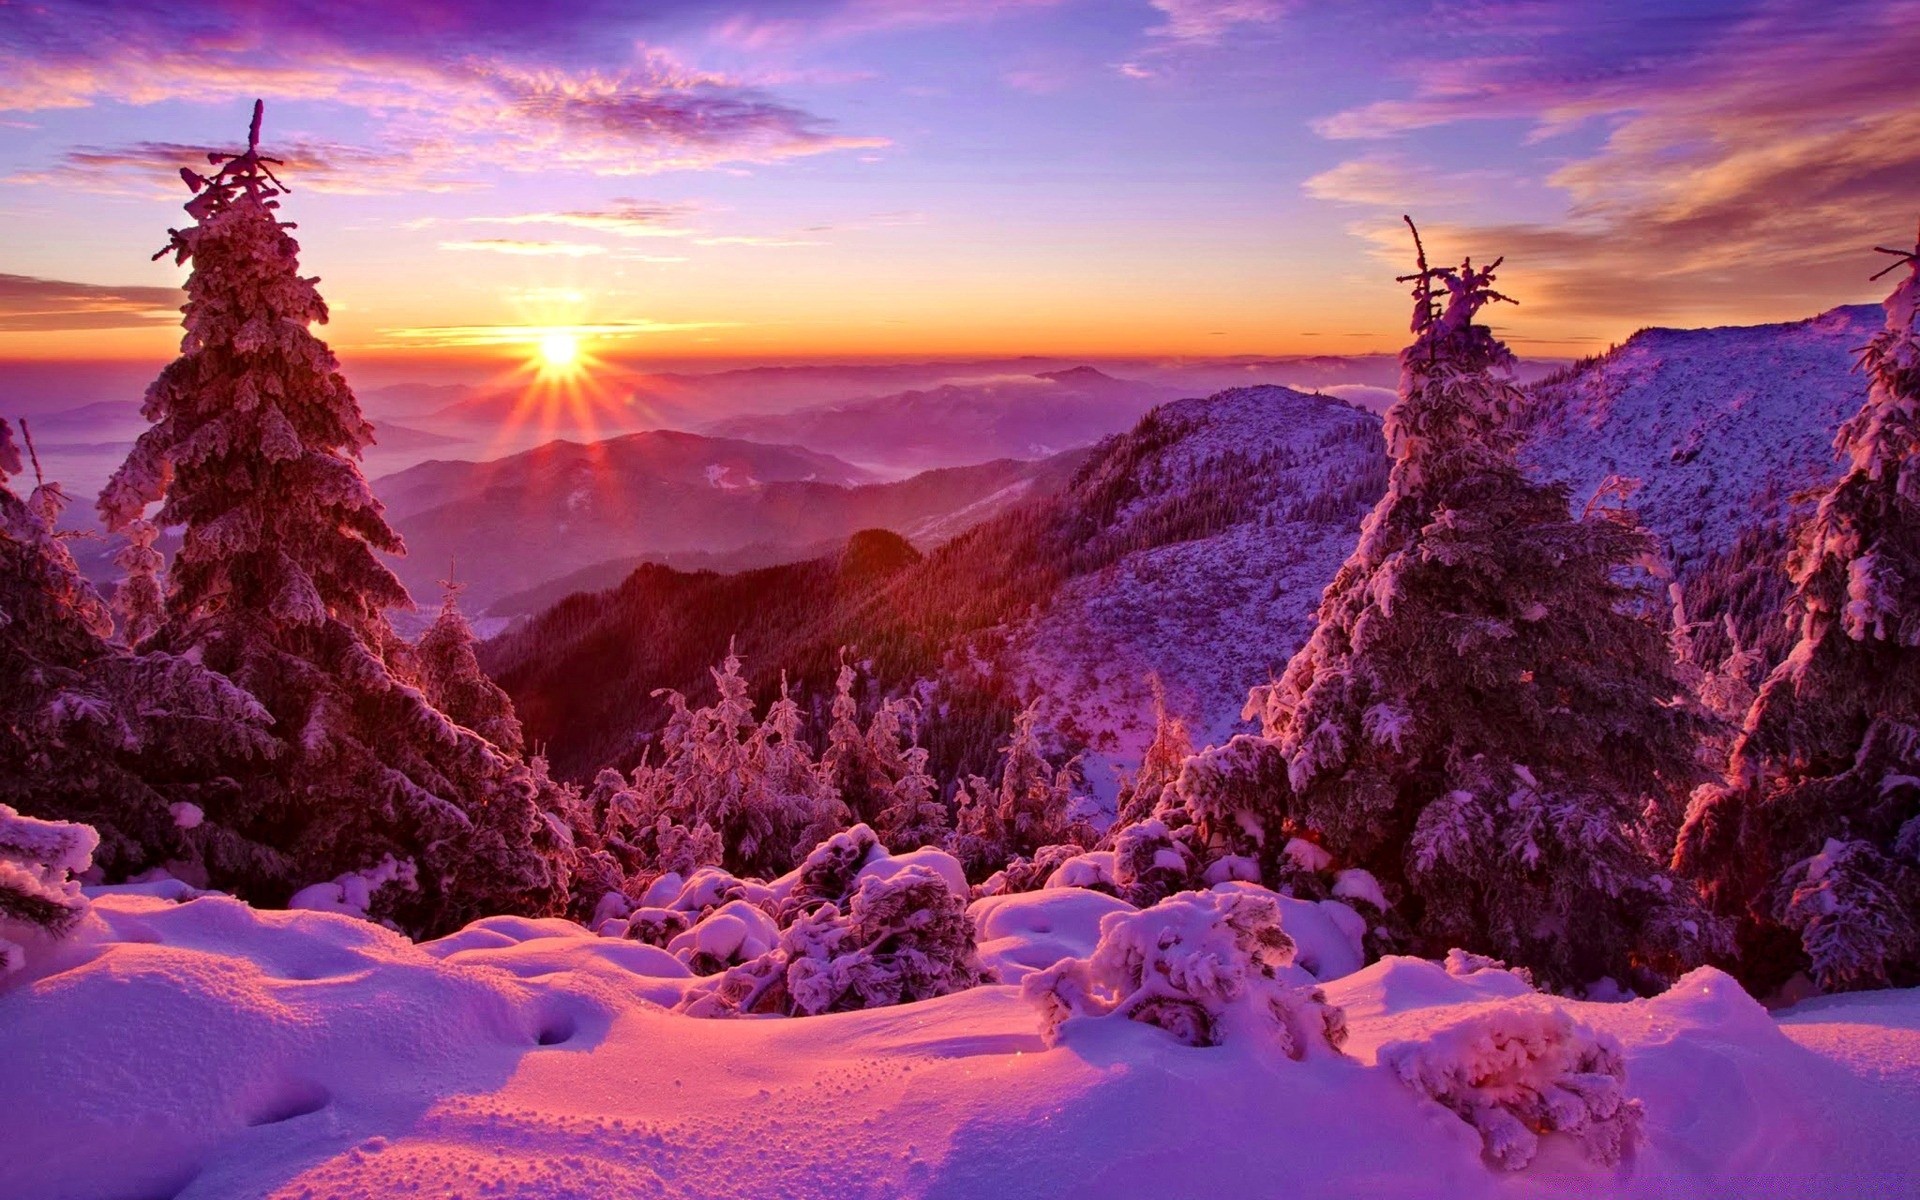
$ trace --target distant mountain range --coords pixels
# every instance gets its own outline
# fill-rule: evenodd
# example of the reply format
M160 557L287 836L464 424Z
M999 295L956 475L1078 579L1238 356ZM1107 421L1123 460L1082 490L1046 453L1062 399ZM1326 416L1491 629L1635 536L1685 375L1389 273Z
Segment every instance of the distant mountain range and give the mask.
M932 679L941 710L934 761L946 771L984 770L1018 702L1043 693L1050 721L1067 741L1137 750L1139 699L1150 695L1145 674L1158 669L1182 697L1244 691L1272 670L1278 636L1292 638L1385 480L1376 418L1335 399L1255 387L1158 408L1128 433L1100 443L1062 490L1014 506L924 556L855 554L891 564L850 584L843 554L731 577L645 567L610 592L572 597L487 647L487 663L520 705L531 736L546 742L558 770L584 772L609 759L631 758L665 709L633 699L661 685L703 694L706 670L736 638L757 686L770 693L783 669L802 694L818 699L829 688L841 647L849 647L891 691ZM1069 650L1101 680L1054 679L1052 648L1069 649L1058 627L1034 636L1035 623L1074 613L1086 637ZM1207 562L1174 568L1192 547L1206 547Z
M1171 386L1115 378L1089 366L1065 370L946 383L936 387L804 408L787 413L738 416L704 426L714 435L803 444L864 464L911 469L959 465L986 457L1039 458L1125 430L1149 409L1181 394Z
M428 462L377 480L373 485L410 552L394 566L416 597L431 596L450 566L467 587L466 602L477 612L506 596L585 570L630 569L638 560L705 555L755 555L762 561L792 560L868 526L882 526L931 541L942 539L1067 471L1067 464L997 462L927 473L896 482L878 482L864 469L808 449L658 430L589 443L562 441L489 462Z

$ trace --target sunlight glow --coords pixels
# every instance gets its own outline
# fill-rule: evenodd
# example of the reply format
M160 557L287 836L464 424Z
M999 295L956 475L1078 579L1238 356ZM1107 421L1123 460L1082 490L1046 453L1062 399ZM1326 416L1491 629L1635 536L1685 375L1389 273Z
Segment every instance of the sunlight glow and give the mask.
M577 337L570 333L556 331L545 336L539 343L539 353L545 366L551 369L563 369L571 366L579 355L579 345Z

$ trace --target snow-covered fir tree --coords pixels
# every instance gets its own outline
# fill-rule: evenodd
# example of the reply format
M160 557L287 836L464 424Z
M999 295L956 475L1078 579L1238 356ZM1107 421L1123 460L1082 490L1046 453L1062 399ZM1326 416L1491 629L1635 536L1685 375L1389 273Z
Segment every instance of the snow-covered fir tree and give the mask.
M230 680L183 656L156 652L137 655L108 641L113 625L107 606L81 575L55 526L66 499L56 483L41 481L23 501L8 482L23 466L9 423L0 419L0 802L32 817L87 823L99 832L95 864L113 878L161 866L190 878L245 868L265 869L279 860L274 852L202 823L200 815L232 793L229 764L264 759L272 750L266 710Z
M442 606L434 622L414 646L413 663L421 689L434 707L512 755L523 750L523 731L509 696L482 670L475 652L476 636L458 605L459 585L450 580L445 582Z
M129 647L136 647L157 630L163 619L164 597L160 574L165 560L154 544L158 536L158 528L150 521L139 519L128 523L123 532L125 543L112 560L124 572L112 600L121 640Z
M329 348L309 328L328 317L314 280L298 274L298 246L277 214L282 188L258 148L260 106L256 105L247 151L211 157L220 167L210 178L186 170L191 226L173 232L165 252L190 265L182 353L148 389L142 413L153 423L102 492L98 507L110 529L125 529L157 501L156 524L184 531L171 574L164 623L147 644L169 653L189 655L232 678L271 711L279 745L271 770L241 773L241 787L207 807L206 819L280 855L272 869L225 873L218 881L263 902L280 900L298 886L373 867L389 855L417 866L417 890L383 894L377 912L414 932L436 932L482 912L545 912L564 901L565 868L540 845L553 803L533 773L438 710L389 668L399 646L384 613L410 600L378 554L403 550L354 460L373 435Z
M1871 385L1866 403L1839 431L1835 445L1849 466L1802 528L1787 567L1796 588L1789 612L1800 633L1792 652L1764 681L1731 752L1727 779L1696 792L1678 843L1675 865L1701 879L1714 903L1738 920L1743 970L1751 987L1770 990L1804 969L1825 989L1920 984L1920 247L1919 243L1889 270L1905 271L1885 303L1886 322L1861 359Z
M1618 508L1575 517L1563 488L1528 480L1515 459L1513 356L1477 318L1487 304L1507 299L1493 289L1496 267L1429 268L1422 250L1414 283L1414 343L1402 353L1399 397L1384 419L1392 465L1388 490L1364 523L1359 544L1325 592L1316 629L1260 704L1264 732L1286 756L1287 786L1273 804L1341 863L1373 871L1428 953L1462 945L1529 966L1555 986L1580 986L1604 977L1653 986L1711 950L1717 928L1632 835L1646 804L1682 793L1701 778L1693 747L1701 718L1683 697L1653 594L1629 574L1653 549L1652 537Z

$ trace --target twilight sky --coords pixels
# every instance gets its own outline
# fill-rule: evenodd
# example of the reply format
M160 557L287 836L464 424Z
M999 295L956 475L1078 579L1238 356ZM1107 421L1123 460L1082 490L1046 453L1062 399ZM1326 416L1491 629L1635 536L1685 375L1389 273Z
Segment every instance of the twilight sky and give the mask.
M242 141L251 99L267 98L266 149L287 159L287 213L336 316L325 336L346 354L412 354L527 342L527 326L579 325L608 357L901 356L1022 352L1097 355L1355 352L1397 348L1405 338L1403 210L1413 212L1437 257L1508 255L1506 329L1523 353L1587 353L1642 326L1787 320L1878 296L1870 244L1906 244L1920 206L1920 0L1316 3L1288 0L756 0L319 2L0 2L0 357L165 357L177 342L178 267L147 258L184 217L176 167Z

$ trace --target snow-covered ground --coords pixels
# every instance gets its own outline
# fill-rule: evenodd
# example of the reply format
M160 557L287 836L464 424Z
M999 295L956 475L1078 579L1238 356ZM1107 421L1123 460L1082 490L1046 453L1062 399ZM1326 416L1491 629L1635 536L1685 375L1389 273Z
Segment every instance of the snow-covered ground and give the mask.
M1920 992L1882 992L1823 999L1771 1016L1721 973L1699 970L1657 999L1605 1005L1540 997L1506 971L1393 957L1324 984L1326 999L1346 1010L1347 1050L1292 1059L1240 1043L1196 1050L1140 1022L1076 1018L1049 1048L1037 1012L1011 984L994 984L914 1005L812 1018L703 1020L666 1011L692 980L668 952L556 922L497 917L422 946L349 916L263 911L215 895L180 902L136 889L100 895L80 932L0 985L0 1195L23 1198L434 1197L783 1197L1608 1196L1889 1197L1920 1193ZM1638 1146L1616 1167L1594 1164L1565 1135L1549 1135L1524 1171L1492 1167L1466 1121L1402 1083L1408 1044L1444 1052L1507 1021L1551 1026L1558 1011L1620 1041L1627 1093L1643 1106ZM1055 890L975 903L984 961L1010 980L1061 956L1091 952L1101 915L1127 906L1094 892ZM1308 961L1329 975L1341 969L1340 925L1314 906L1289 900L1282 916Z

